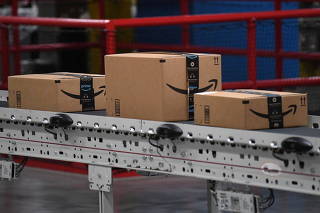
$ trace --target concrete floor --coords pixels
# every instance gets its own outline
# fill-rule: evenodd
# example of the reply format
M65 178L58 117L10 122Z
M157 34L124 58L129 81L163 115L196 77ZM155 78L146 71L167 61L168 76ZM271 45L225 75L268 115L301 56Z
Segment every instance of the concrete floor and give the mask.
M73 174L32 168L26 168L21 176L16 182L0 182L0 212L13 213L98 213L98 193L88 189L88 183L86 175ZM206 192L206 184L204 180L180 177L137 177L133 178L115 179L114 185L115 212L124 213L166 213L170 212L179 213L207 213ZM275 205L265 212L272 213L280 212L283 213L299 213L303 212L314 213L318 213L320 208L320 197L301 194L275 191L276 201Z

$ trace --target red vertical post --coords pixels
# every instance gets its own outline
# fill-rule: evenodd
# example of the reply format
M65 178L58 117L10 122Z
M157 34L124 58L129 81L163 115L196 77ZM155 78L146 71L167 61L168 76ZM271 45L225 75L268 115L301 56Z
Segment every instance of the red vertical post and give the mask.
M115 54L116 52L116 28L112 22L109 22L106 26L106 36L105 41L106 39L105 46L105 53L108 54Z
M99 19L105 19L105 0L99 0Z
M190 44L190 26L189 24L186 24L182 25L182 38L181 36L182 43L184 47L188 47ZM190 14L190 10L189 8L190 4L190 0L180 0L180 11L182 15L188 15Z
M99 19L105 19L106 17L106 10L105 6L106 8L105 1L106 0L99 0Z
M14 55L13 53L14 69L14 74L17 75L21 73L21 59L20 42L19 25L13 25L13 46L15 50ZM12 16L18 16L18 0L12 0L11 8L11 12Z
M248 48L247 52L248 60L248 80L251 82L252 88L257 88L256 85L257 77L256 56L257 58L256 47L256 22L255 18L251 18L253 19L248 20L247 25L248 32L247 33L247 44Z
M276 74L276 78L279 79L283 78L283 59L280 55L280 53L282 50L282 20L280 19L275 19L275 53L276 57L275 58ZM274 4L275 10L279 11L280 10L282 9L282 0L275 0Z
M102 31L101 34L101 44L100 48L101 54L101 62L100 71L102 75L104 72L104 55L105 53L106 33L103 29ZM104 19L106 18L105 9L105 0L99 0L99 19Z
M106 25L106 29L105 46L105 54L115 54L116 52L116 27L112 24L114 23L110 22ZM104 61L103 59L103 63L104 65Z
M1 48L2 52L1 56L2 66L2 83L1 88L4 89L7 87L8 78L9 74L10 65L9 64L9 53L10 55L9 48L9 32L7 26L1 26L0 29Z

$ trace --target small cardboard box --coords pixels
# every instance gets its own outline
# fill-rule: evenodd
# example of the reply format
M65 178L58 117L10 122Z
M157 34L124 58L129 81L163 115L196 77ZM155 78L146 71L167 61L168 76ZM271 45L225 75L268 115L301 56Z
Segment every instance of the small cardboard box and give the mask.
M302 126L306 126L308 121L307 110L307 95L305 94L257 90L232 90L228 91L208 92L200 93L195 95L195 124L230 128L247 129L259 129L276 128Z
M35 74L10 76L8 81L9 103L9 107L47 111L66 112L72 112L96 110L100 110L105 109L105 75L72 73L50 73L48 74Z
M194 106L193 95L197 92L221 90L221 56L214 54L190 54L168 53L154 53L132 53L109 55L105 55L105 63L107 91L107 115L129 118L164 121L171 121L188 120L193 118Z

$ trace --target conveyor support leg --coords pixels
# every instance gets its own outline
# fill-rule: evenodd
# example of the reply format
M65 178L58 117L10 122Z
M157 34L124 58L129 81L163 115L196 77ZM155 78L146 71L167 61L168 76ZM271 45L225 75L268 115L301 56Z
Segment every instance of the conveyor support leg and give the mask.
M89 172L88 177L90 184L90 189L99 191L99 213L113 213L114 211L113 201L112 182L112 168L108 167L102 166L89 165Z

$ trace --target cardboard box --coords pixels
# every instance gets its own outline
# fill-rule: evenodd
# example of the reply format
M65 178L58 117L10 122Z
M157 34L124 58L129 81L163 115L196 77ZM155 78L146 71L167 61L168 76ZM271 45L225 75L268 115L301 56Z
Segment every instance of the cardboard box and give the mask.
M168 53L155 53L132 53L109 55L105 56L106 83L107 85L107 115L129 118L164 121L175 121L192 119L194 110L193 95L197 92L212 91L221 89L221 56L210 54L190 54ZM188 96L188 86L190 91Z
M230 128L247 129L257 129L276 128L302 126L307 125L308 120L307 111L307 95L305 94L257 90L233 90L229 91L209 92L195 94L195 124Z
M74 112L81 111L100 110L105 109L105 76L103 75L72 73L50 73L48 74L35 74L10 76L8 80L9 103L9 107L18 108L38 110L62 112Z

